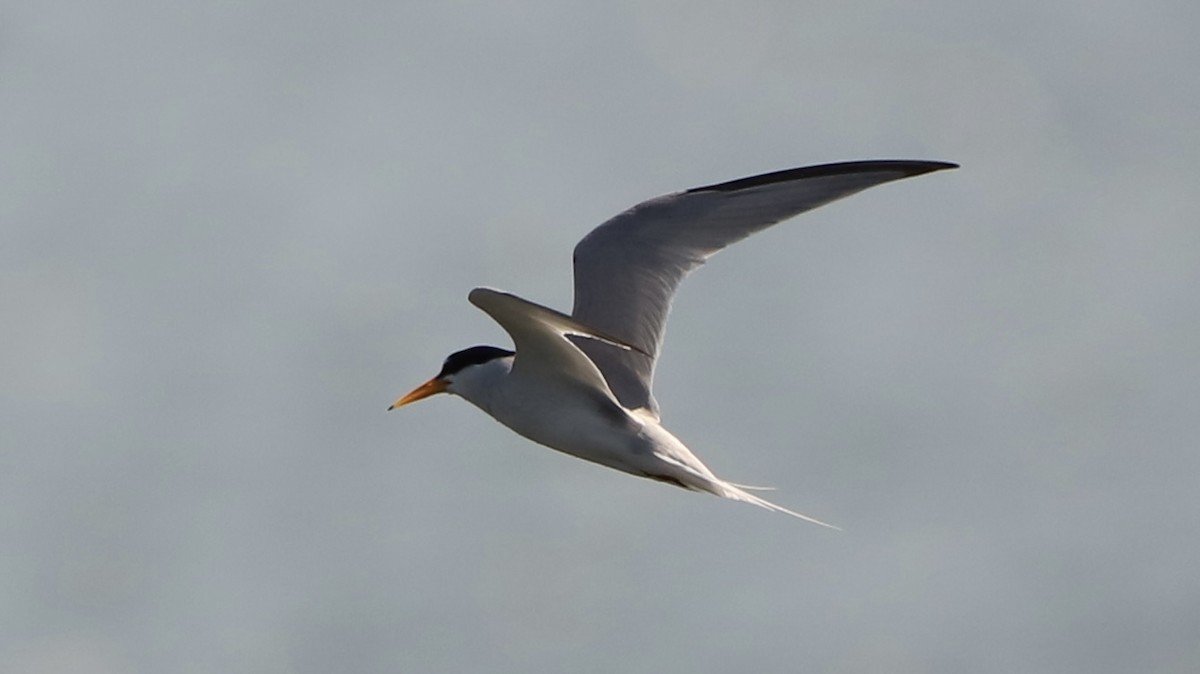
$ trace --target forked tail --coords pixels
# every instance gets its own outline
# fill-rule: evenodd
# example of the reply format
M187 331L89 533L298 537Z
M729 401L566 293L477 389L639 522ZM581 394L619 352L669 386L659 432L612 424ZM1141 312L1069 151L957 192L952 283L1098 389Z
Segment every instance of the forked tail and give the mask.
M838 527L796 512L773 503L750 493L736 485L722 481L712 485L715 489L714 493L728 499L750 503L771 511L784 513L817 525L840 531L842 530Z
M657 474L642 472L635 473L649 478L667 482L691 490L710 493L727 499L749 503L771 511L784 513L820 526L839 531L840 528L780 506L748 492L748 490L768 490L772 488L736 484L718 478L680 443L676 440L678 447L676 456L657 454L657 458L674 469ZM679 455L687 459L687 463L680 460ZM667 436L674 440L673 436Z

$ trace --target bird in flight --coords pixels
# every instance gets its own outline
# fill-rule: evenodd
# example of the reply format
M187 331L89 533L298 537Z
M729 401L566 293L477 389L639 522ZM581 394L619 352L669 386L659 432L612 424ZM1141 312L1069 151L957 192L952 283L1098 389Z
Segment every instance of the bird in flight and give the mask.
M658 405L650 390L672 298L684 277L721 249L783 220L879 184L958 166L940 161L880 160L836 163L789 169L686 190L643 201L592 230L574 248L574 307L569 315L492 288L474 288L467 299L488 314L510 335L515 349L476 345L449 355L438 374L392 404L389 411L442 392L459 395L520 435L561 452L635 475L781 512L827 527L836 527L775 504L749 492L754 488L720 479L661 423Z

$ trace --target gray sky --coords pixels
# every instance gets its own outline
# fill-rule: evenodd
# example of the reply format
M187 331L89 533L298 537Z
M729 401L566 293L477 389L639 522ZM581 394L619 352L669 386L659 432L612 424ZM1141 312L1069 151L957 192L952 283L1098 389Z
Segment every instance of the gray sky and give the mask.
M16 2L0 8L0 672L728 672L1193 672L1200 661L1200 452L1200 334L1200 84L1196 2L526 3ZM446 353L477 343L508 344L503 332L464 300L473 285L498 286L551 306L570 308L570 246L593 226L635 202L664 192L791 166L873 157L960 161L963 169L884 186L787 223L723 252L681 289L656 384L666 424L723 477L777 487L773 500L846 528L840 535L750 507L631 478L531 445L461 401L443 397L387 415L386 404L436 371Z

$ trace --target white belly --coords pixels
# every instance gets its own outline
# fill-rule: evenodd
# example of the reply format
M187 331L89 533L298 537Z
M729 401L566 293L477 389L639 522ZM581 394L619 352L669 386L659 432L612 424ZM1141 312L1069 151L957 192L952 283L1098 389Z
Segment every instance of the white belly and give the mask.
M496 361L495 367L465 370L456 382L454 392L475 405L515 432L535 442L570 455L635 475L660 479L707 491L715 476L676 438L656 421L625 410L608 392L568 378L510 376L509 361Z
M570 455L639 476L663 479L693 488L698 477L702 482L716 477L677 438L653 420L641 418L623 409L615 401L601 397L592 389L562 387L549 395L544 391L523 395L518 391L510 391L510 395L498 396L492 406L484 410L517 433L535 442Z
M631 456L647 452L651 449L641 432L643 424L618 406L602 399L594 391L559 390L551 397L514 395L506 396L488 411L494 418L526 438L562 452L624 470L618 463L627 462ZM553 405L541 403L549 400Z

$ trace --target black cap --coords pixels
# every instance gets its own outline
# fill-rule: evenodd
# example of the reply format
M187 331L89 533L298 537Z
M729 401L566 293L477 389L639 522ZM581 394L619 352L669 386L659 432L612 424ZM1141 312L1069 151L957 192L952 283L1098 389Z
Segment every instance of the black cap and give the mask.
M457 373L469 366L477 365L497 359L514 355L514 351L492 346L474 346L459 351L452 354L445 359L443 366L437 377L440 378Z

